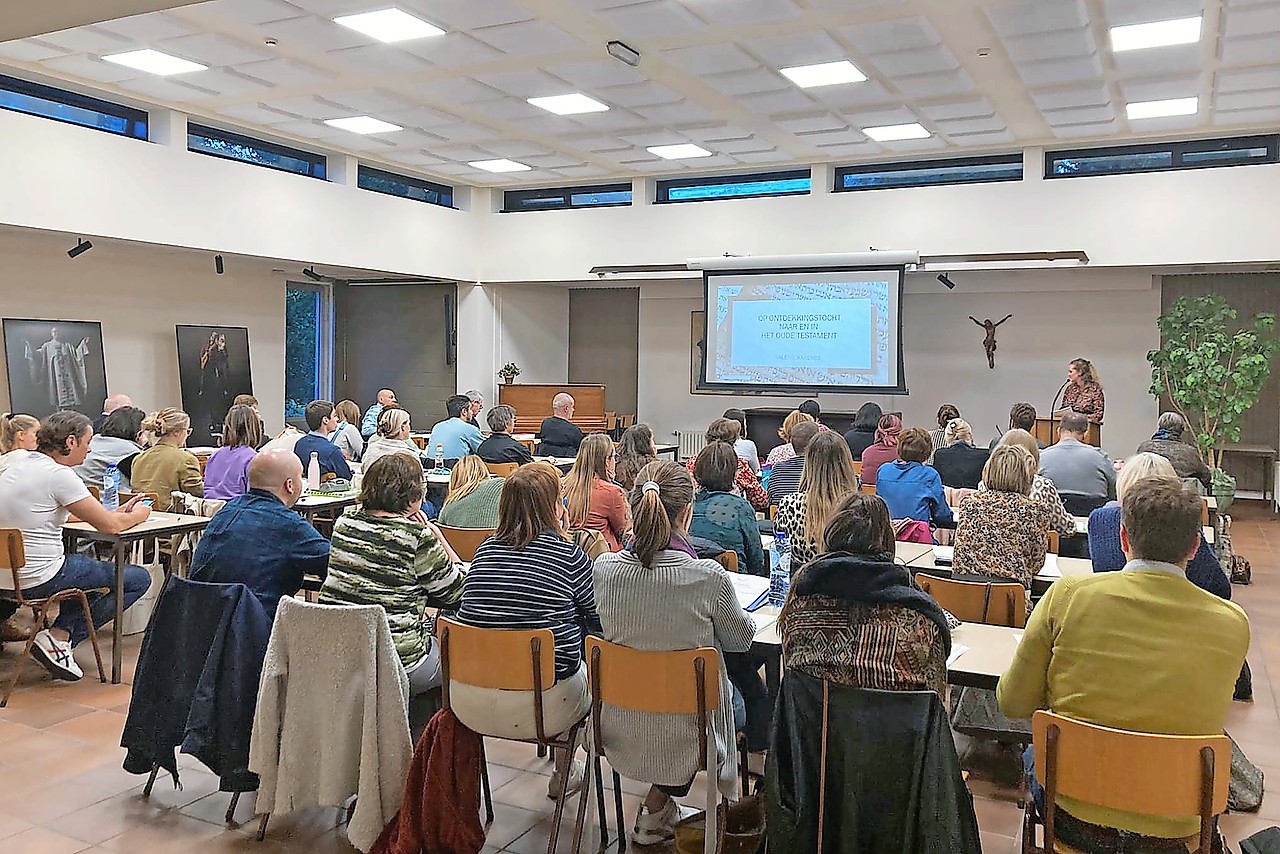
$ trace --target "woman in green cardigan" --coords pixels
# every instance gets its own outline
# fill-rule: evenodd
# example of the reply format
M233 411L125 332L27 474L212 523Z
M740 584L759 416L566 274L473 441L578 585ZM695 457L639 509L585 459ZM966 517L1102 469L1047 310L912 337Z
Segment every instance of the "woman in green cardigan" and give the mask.
M478 455L464 456L453 468L450 475L448 493L438 519L439 524L450 527L474 529L492 529L497 527L499 504L505 482L503 478L491 477L486 465Z

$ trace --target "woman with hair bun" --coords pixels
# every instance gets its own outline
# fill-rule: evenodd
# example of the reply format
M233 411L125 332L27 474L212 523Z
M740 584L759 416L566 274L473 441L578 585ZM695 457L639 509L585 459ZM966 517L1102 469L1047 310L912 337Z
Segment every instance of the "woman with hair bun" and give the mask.
M203 479L197 458L183 446L191 432L190 419L187 413L173 407L166 407L148 416L142 423L142 431L155 437L155 444L137 456L133 463L130 479L134 492L150 492L156 494L155 510L167 513L172 507L172 492L179 491L198 497L204 497Z
M27 454L36 452L37 444L37 434L41 423L32 415L5 413L0 418L0 475L19 458Z

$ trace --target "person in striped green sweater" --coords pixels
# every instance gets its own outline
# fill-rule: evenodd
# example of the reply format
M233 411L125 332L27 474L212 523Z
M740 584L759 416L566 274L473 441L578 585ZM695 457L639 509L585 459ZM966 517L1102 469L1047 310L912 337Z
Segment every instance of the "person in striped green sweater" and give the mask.
M448 527L474 529L495 529L498 524L498 510L505 483L503 478L491 477L486 464L479 456L473 454L463 457L451 470L447 496L438 518L439 523Z
M381 605L386 612L396 650L410 680L410 694L422 693L439 686L442 678L439 650L431 635L426 607L456 608L461 600L464 578L458 556L421 511L424 492L421 469L416 459L406 454L390 454L372 463L364 473L359 508L346 513L335 522L326 577L319 600L328 605Z

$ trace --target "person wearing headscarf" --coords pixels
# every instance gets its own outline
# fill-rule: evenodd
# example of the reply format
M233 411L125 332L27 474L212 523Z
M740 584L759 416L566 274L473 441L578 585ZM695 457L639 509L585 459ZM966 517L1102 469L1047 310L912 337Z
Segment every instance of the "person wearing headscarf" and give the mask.
M877 471L881 464L892 462L898 458L898 444L902 426L900 417L893 414L887 414L880 417L875 434L875 442L864 450L861 458L862 464L860 478L863 484L875 484Z

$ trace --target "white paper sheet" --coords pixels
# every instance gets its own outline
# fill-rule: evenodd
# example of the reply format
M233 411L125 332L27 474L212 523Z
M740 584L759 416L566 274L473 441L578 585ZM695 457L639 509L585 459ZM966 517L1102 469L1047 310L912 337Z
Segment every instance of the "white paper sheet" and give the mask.
M770 586L769 578L740 573L728 573L739 602L744 611L753 611L765 604Z
M1044 565L1038 574L1041 578L1061 578L1062 574L1058 562L1058 555L1051 553L1046 553Z
M969 647L959 644L953 644L951 652L945 664L949 667L961 656L968 651Z
M934 545L933 550L936 562L940 564L945 564L949 565L953 562L954 554L954 546Z

